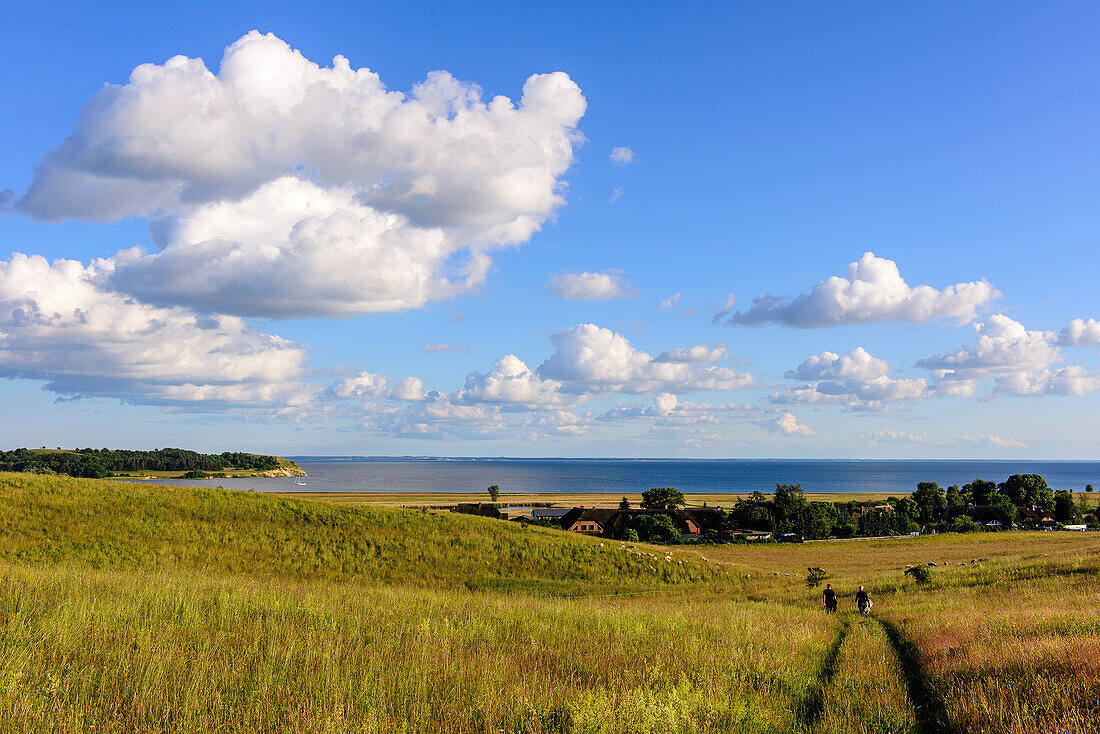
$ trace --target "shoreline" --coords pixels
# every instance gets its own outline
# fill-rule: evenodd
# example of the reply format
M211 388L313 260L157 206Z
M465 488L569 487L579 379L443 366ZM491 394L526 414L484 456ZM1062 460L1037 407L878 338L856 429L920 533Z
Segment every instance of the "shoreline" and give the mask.
M393 507L417 507L448 506L460 503L483 503L501 506L531 506L610 508L617 507L625 495L633 508L640 507L641 493L574 492L562 493L502 493L496 502L491 502L486 492L341 492L278 490L264 493L285 497L348 504L360 504ZM697 508L705 507L727 508L752 494L747 493L685 493L686 507ZM825 502L876 501L901 496L897 493L856 492L806 494L807 500Z

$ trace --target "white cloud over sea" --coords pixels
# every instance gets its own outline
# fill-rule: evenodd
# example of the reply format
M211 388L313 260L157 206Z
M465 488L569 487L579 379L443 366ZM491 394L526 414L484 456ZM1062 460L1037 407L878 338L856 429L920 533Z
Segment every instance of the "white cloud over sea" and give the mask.
M45 381L47 389L65 395L115 398L131 403L161 405L203 410L242 409L294 410L308 405L320 388L306 380L309 357L301 345L255 329L236 316L202 315L183 308L151 306L100 288L95 284L111 271L112 261L99 261L87 266L72 260L47 261L40 256L14 255L7 261L0 261L0 375Z
M939 290L929 285L911 286L903 279L895 262L866 251L859 260L850 264L847 277L834 276L820 282L809 291L793 298L769 294L757 295L750 310L731 312L736 301L731 298L715 316L714 323L754 326L771 323L796 328L819 328L850 324L864 324L880 322L921 323L945 319L962 325L977 317L979 309L1001 295L992 285L984 280L956 284Z
M1029 330L1018 306L990 313L1001 293L979 273L949 274L931 284L908 284L896 262L865 251L842 275L792 286L793 297L761 294L742 310L725 282L708 294L692 291L696 263L638 248L636 256L669 265L659 281L628 257L631 277L663 296L647 333L638 318L638 290L622 270L558 271L560 260L533 273L512 269L502 250L521 246L561 214L583 136L578 127L588 104L579 87L562 71L518 77L515 97L487 96L476 84L436 70L406 91L390 90L376 73L337 55L328 66L313 62L272 34L250 33L229 45L217 66L184 55L136 67L124 84L107 85L88 100L68 137L42 157L24 196L0 192L0 209L45 221L146 219L150 242L84 262L15 253L0 263L0 377L38 380L58 396L101 397L176 410L333 417L375 435L454 439L581 436L646 427L645 441L667 437L690 446L726 446L743 426L776 442L832 435L821 416L846 412L874 414L868 421L925 409L929 401L1081 396L1100 390L1100 375L1081 355L1100 345L1100 321L1081 317ZM338 345L339 356L316 362L310 327L289 319L357 320L414 309L419 313L374 318L363 345ZM680 300L695 306L710 301L714 324L824 330L836 342L806 339L806 349L742 329L727 348ZM544 283L546 297L521 336L510 319L492 320ZM934 444L1014 450L1027 444L970 427L970 434ZM921 444L922 436L890 428L849 434L872 445ZM736 356L746 348L775 361L750 373ZM608 158L615 168L635 162L633 149L617 145ZM498 288L507 300L482 308L474 294ZM469 321L437 304L465 297ZM540 352L524 340L533 333L549 335ZM570 309L567 321L551 309Z
M108 221L134 215L149 218L159 252L123 252L110 276L110 287L158 305L177 305L243 316L338 316L412 308L471 290L486 280L493 249L525 243L564 202L564 180L581 137L576 127L587 106L578 86L562 72L529 76L517 103L501 95L485 101L480 88L439 70L405 93L389 90L377 74L338 55L328 68L311 62L276 36L252 31L228 47L215 74L202 60L176 56L164 63L137 66L125 85L107 85L88 102L72 135L43 157L18 209L43 220L82 219Z

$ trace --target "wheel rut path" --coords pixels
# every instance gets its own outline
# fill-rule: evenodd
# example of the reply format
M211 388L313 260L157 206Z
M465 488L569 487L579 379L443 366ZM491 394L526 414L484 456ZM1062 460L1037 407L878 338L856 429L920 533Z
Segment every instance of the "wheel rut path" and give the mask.
M876 617L864 619L846 615L840 620L833 640L825 654L813 685L802 697L798 712L798 731L821 734L954 734L942 700L925 675L917 650L892 621Z
M830 646L826 654L818 673L816 685L803 700L801 707L800 718L803 728L807 731L815 730L824 710L825 695L835 675L840 654L850 629L850 623L849 619L842 619L836 637Z
M913 703L920 734L954 734L956 729L949 720L943 700L930 684L924 672L917 649L913 645L901 632L896 624L888 620L876 617L875 619L883 629L897 658L906 682L910 699Z

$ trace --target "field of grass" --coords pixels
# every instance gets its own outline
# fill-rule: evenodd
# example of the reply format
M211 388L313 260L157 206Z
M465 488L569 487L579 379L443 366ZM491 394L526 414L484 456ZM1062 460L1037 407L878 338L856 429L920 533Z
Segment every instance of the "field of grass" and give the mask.
M77 562L96 568L165 569L171 570L210 569L236 574L330 581L366 581L441 587L493 588L568 594L658 588L668 585L701 584L728 579L726 571L689 556L674 563L662 562L655 553L626 553L618 545L547 529L499 522L460 514L367 507L352 507L212 488L174 487L0 473L0 559L39 563Z
M584 732L672 734L682 732L1083 732L1100 730L1100 555L1100 533L1000 533L789 545L698 547L635 547L549 530L424 510L340 505L265 494L0 474L0 732ZM810 565L824 567L841 596L841 613L826 616L804 576ZM865 620L852 613L852 593L864 583L877 603ZM931 581L921 586L903 573L907 564L936 562Z

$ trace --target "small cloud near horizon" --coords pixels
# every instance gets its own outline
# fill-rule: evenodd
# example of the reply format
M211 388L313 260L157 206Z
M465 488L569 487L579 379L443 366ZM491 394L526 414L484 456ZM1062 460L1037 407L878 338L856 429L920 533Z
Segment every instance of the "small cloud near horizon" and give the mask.
M440 342L434 343L426 342L422 342L418 344L420 351L430 353L452 352L465 353L469 353L469 348L464 346L452 344L447 342Z

